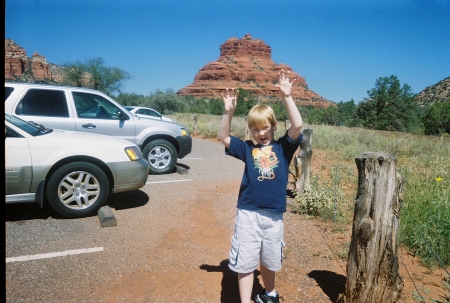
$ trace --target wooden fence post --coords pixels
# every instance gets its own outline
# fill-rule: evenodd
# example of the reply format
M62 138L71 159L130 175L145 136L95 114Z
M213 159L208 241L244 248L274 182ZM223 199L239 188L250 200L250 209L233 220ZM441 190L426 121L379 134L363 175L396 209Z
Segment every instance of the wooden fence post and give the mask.
M195 137L197 134L197 126L198 128L197 121L197 114L194 114L194 124L193 129L194 127L193 134Z
M247 117L246 115L244 122L245 120L245 141L250 140L250 131L248 127L248 124Z
M285 120L285 131L287 131L291 126L290 120Z
M303 139L300 145L300 150L297 156L294 157L294 164L296 175L295 187L298 194L303 195L305 188L310 187L311 164L311 160L313 151L311 146L312 140L313 129L305 129L302 131Z
M384 153L367 152L356 157L355 161L358 169L358 187L354 213L351 243L348 258L346 288L344 302L349 303L357 302L361 303L384 302L394 302L398 299L403 288L403 283L399 275L398 250L399 212L401 201L402 179L395 169L397 158L392 155Z

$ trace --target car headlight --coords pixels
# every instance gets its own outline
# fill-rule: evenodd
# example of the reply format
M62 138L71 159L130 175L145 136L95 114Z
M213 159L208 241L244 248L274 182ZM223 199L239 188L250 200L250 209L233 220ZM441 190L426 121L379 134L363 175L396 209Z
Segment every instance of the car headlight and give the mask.
M127 147L124 149L127 155L130 159L131 161L135 161L139 160L143 158L141 150L136 146L131 146L133 147Z
M184 136L189 136L189 133L187 129L183 128L179 129L181 130L181 135Z

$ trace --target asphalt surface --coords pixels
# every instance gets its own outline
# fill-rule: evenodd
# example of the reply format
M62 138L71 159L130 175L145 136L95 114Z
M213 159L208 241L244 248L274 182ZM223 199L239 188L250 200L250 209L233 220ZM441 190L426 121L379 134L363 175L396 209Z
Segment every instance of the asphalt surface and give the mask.
M117 221L117 226L101 227L98 216L79 219L63 219L33 204L11 205L6 206L5 225L5 302L118 303L215 302L234 303L239 302L237 278L228 268L227 262L236 209L236 201L243 168L243 162L224 155L224 147L217 142L198 139L193 139L193 152L184 159L178 161L178 165L188 170L187 174L172 173L160 176L150 175L144 188L130 192L111 195L107 203L112 209ZM335 253L350 241L351 229L333 233L334 225L320 220L304 219L290 212L285 213L285 238L287 243L282 270L277 275L277 288L283 296L285 302L320 303L336 302L338 294L345 292L345 262ZM438 293L443 290L438 286L445 274L441 269L439 274L430 275L429 269L420 265L417 259L405 252L401 259L407 269L428 288ZM413 302L412 292L416 287L406 278L403 302ZM257 270L253 291L257 293L262 290L260 275ZM316 154L316 162L324 161Z
M188 208L195 208L195 197L209 195L215 200L215 187L228 182L238 185L242 174L243 163L224 154L224 146L216 142L198 139L193 139L193 151L184 159L178 160L178 165L189 170L187 174L173 173L159 176L149 175L146 186L139 190L111 195L106 203L112 208L117 221L117 226L101 228L98 216L78 219L66 219L56 216L46 208L42 209L33 204L6 205L5 238L5 252L6 302L110 302L100 299L109 289L105 283L131 273L149 264L149 251L157 250L154 246L161 242L171 228L181 224L186 224L185 216ZM233 186L228 194L221 198L229 201L228 205L215 206L219 220L221 215L227 217L220 225L226 230L232 231L233 204L237 196L237 187ZM101 290L95 287L101 285ZM124 299L119 302L128 301Z

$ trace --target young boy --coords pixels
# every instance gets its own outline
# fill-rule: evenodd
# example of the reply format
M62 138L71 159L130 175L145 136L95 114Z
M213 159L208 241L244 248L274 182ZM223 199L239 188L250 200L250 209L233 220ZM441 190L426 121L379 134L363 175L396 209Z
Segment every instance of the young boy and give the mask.
M283 214L286 210L286 195L289 167L292 158L302 139L301 131L302 123L302 118L290 94L292 85L295 79L291 82L282 69L277 86L284 102L291 125L284 136L277 140L274 139L274 132L277 126L277 122L272 108L264 104L258 104L251 109L248 114L248 125L256 144L251 141L244 141L236 137L230 136L230 125L234 113L239 92L233 89L222 96L224 103L225 112L221 120L218 135L219 139L225 146L225 153L243 161L245 166L238 197L237 210L234 233L230 252L229 267L238 274L238 280L241 303L250 303L253 285L254 271L260 262L260 270L265 289L254 298L257 303L279 303L279 297L275 289L275 272L281 269L282 264L282 252L284 244L284 231Z

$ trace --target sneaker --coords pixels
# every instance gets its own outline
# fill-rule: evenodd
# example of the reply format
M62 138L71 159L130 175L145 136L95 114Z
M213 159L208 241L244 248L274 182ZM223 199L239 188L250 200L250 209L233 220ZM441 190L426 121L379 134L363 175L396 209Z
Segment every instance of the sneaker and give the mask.
M263 289L261 293L258 294L255 298L255 302L258 303L279 303L279 299L282 299L284 302L284 299L277 294L276 297L274 297L266 295L265 289Z

